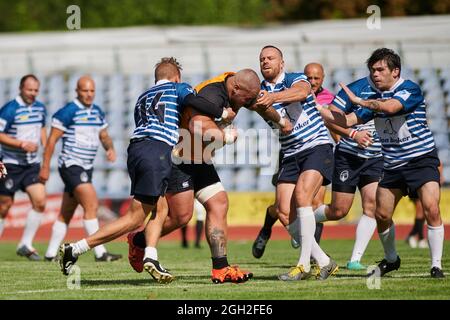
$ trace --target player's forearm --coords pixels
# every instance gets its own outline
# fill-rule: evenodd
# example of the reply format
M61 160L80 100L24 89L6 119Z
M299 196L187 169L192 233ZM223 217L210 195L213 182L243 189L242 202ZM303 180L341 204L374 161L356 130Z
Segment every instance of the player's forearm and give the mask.
M382 112L388 114L394 114L400 111L403 107L399 101L395 99L388 99L383 101L381 100L374 100L372 99L364 100L360 98L360 100L358 100L358 104L363 107L367 108L375 112Z
M274 96L274 103L287 103L300 102L305 100L310 92L309 90L306 90L302 88L294 87L292 87L286 90L272 93Z
M47 136L47 132L45 128L45 127L41 129L41 144L43 147L44 149L46 146L48 137Z
M100 140L104 149L107 151L114 148L113 142L111 138L108 134L101 134L100 136Z
M22 141L12 137L4 133L0 133L0 144L2 144L13 148L22 149Z
M49 168L50 166L50 161L53 154L56 142L53 139L49 138L46 145L44 149L42 164L42 167L45 168Z
M222 107L220 107L201 96L196 96L192 94L191 94L185 98L185 104L190 106L193 108L197 111L208 116L215 118L221 118L223 114L224 111Z
M327 125L333 125L333 124L345 129L345 128L349 128L356 124L357 124L356 117L354 119L349 117L344 113L331 110L328 109L320 105L315 106L319 112L324 120L327 122Z
M334 133L340 136L347 137L349 137L352 131L352 129L350 128L344 128L339 126L335 124L330 122L326 122L326 126ZM336 140L334 137L333 138Z
M267 107L269 108L264 108L258 107L256 110L257 112L263 119L268 120L269 120L275 123L279 123L281 119L281 117L279 113L271 106Z

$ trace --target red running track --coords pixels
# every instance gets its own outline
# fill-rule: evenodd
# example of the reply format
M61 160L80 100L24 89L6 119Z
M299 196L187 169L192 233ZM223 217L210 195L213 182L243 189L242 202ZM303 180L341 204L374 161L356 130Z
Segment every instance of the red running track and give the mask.
M354 239L356 224L352 224L350 225L339 225L325 226L322 235L322 239ZM259 232L260 228L259 226L230 226L228 229L228 238L231 240L254 240ZM3 234L0 239L0 241L18 241L22 235L23 229L21 228L5 228ZM70 241L80 239L86 236L83 228L70 228L65 239ZM36 236L35 241L48 241L51 233L51 225L46 225L39 229ZM280 226L274 226L273 229L271 239L289 239L289 236L286 230ZM396 225L396 239L405 239L411 229L412 225ZM165 240L180 240L180 231L177 230L168 235L163 238ZM445 225L445 239L450 240L450 225ZM189 240L194 238L194 227L189 226L188 236ZM375 234L372 239L377 239L379 235ZM423 234L426 236L426 227ZM126 238L123 236L122 240Z

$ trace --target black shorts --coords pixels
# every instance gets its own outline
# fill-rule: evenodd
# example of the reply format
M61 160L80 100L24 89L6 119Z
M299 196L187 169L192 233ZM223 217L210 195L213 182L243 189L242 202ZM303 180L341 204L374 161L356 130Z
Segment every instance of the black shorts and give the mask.
M432 181L436 181L439 185L440 181L440 174L438 168L440 164L436 148L433 151L409 161L406 165L400 167L392 170L384 170L379 186L384 188L393 189L400 189L405 197L407 195L414 199L418 198L417 190L426 183Z
M165 195L171 171L171 155L172 147L164 142L153 139L139 139L130 142L128 149L127 167L131 181L131 195L140 201L149 204L155 204L160 196Z
M308 170L315 170L320 172L323 177L323 186L327 185L331 182L333 171L333 153L331 144L325 144L323 145L319 145L283 159L281 163L277 183L285 182L290 183L296 183L301 173Z
M375 182L379 182L383 169L383 157L370 158L368 159L356 156L346 152L340 151L337 146L334 156L335 165L332 183L332 191L348 193L355 193L357 187L361 190L366 185Z
M184 163L177 165L173 164L172 173L169 180L169 185L167 189L167 193L177 193L182 192L188 190L193 190L196 192L202 189L215 183L220 182L220 179L215 168L213 164L208 164L204 163L200 164L185 164Z
M14 197L14 195L19 189L25 192L25 190L28 186L33 184L40 183L39 178L40 164L22 165L18 165L6 163L4 163L8 173L6 177L0 181L0 195L4 195Z
M272 179L271 182L274 187L276 187L278 180L279 173L280 169L279 167L281 164L282 158L282 154L280 150L278 160L278 168L277 172L276 172L272 175Z
M73 196L73 192L78 185L85 183L92 183L92 177L93 169L87 170L80 166L74 165L67 167L64 165L58 169L61 178L65 185L64 192L66 192Z

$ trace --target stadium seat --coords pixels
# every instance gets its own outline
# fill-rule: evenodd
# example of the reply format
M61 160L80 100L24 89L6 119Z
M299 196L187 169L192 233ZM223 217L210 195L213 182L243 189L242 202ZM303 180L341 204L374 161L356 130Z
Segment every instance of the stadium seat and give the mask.
M367 67L363 67L359 68L356 68L354 74L354 80L356 80L369 76L369 71Z
M54 194L63 193L64 188L64 184L57 170L51 170L49 179L46 184L46 191L48 195Z
M93 163L95 171L96 170L104 170L107 166L107 162L105 158L105 152L102 147L99 147L99 148L96 155L94 159L94 163Z
M439 132L435 134L434 133L434 138L436 146L439 149L448 149L450 146L448 138L448 134L447 132L441 133L443 132Z
M6 103L8 99L6 93L6 87L7 87L6 83L6 79L0 79L0 106L2 106Z
M405 79L410 80L414 82L417 82L417 78L414 72L414 70L408 67L402 67L401 73L401 77Z
M447 120L441 117L436 117L434 118L429 118L427 122L430 129L433 133L444 133L444 134L448 132L447 129Z
M7 101L11 100L12 99L19 94L19 90L20 78L18 77L12 77L14 78L9 78L9 80L6 84L6 93Z
M446 79L442 87L442 90L446 93L448 94L446 95L450 95L450 77Z
M256 179L255 168L241 167L237 172L235 177L236 185L235 191L250 191L255 189L256 185L255 186Z
M433 79L437 79L437 74L435 69L431 67L423 67L419 69L418 75L421 80Z
M118 138L113 141L114 145L114 148L116 152L116 157L117 157L116 161L112 163L107 161L105 156L105 161L107 169L126 169L127 158L127 154L128 140L124 140L123 138Z
M129 195L131 184L128 174L125 170L114 170L109 172L107 176L106 195L111 198L122 198L126 195Z
M265 167L260 169L259 175L257 177L257 184L256 186L258 191L273 191L276 189L275 188L272 184L272 177L276 169L273 168L269 166L270 167Z
M438 152L439 159L440 159L444 166L446 166L450 165L450 150L445 148L443 149L439 149Z
M98 195L101 199L104 195L106 190L106 175L105 171L101 170L97 170L95 169L93 173L92 179L92 183Z
M444 181L445 179L445 184L448 184L450 181L450 166L446 166L447 167L444 167L443 171Z
M251 128L253 120L252 113L254 112L243 108L240 109L234 121L232 122L239 128L245 130L249 128Z
M338 92L340 89L339 83L342 82L346 84L353 82L353 78L352 71L350 68L337 68L336 70L335 68L333 75L333 79L335 84L334 89L333 87L334 92Z
M229 165L227 166L217 166L217 171L219 176L221 180L221 182L224 187L226 191L233 191L235 188L235 177L233 167L232 169Z

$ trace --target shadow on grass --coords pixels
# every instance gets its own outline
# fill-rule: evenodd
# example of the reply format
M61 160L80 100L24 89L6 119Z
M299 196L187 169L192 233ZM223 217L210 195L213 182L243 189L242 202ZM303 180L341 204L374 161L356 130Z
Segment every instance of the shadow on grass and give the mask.
M119 279L113 280L109 280L101 279L95 280L89 279L91 280L81 280L81 285L97 286L108 285L137 285L135 286L141 285L145 285L146 286L156 284L154 285L158 285L158 283L152 279L125 279L121 280Z

